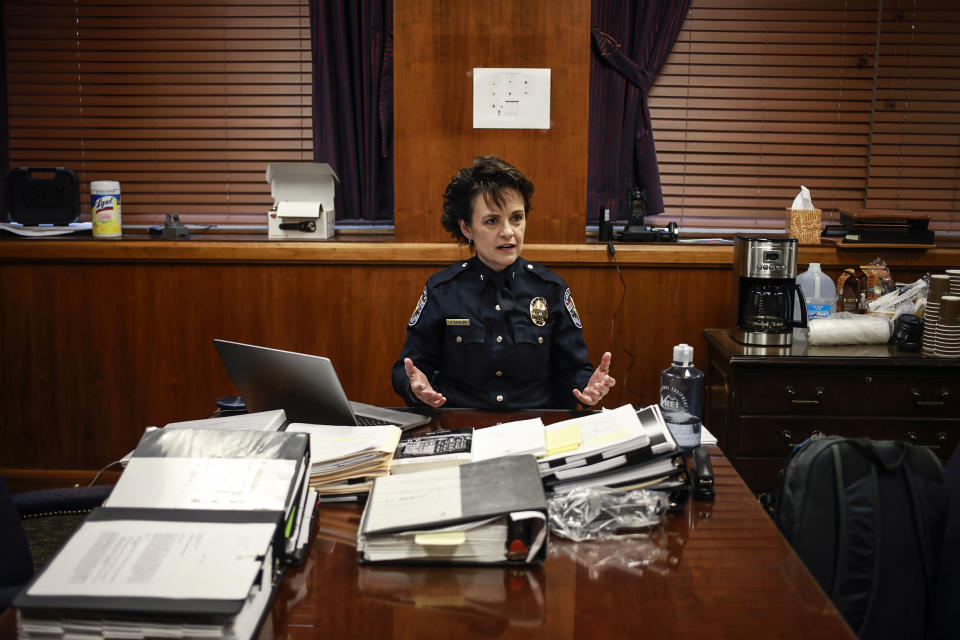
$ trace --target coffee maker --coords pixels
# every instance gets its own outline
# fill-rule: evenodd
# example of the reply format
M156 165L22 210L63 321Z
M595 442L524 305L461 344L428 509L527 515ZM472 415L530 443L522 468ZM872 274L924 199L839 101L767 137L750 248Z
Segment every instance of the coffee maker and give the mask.
M799 295L801 309L806 310L806 302L799 286L796 282L798 243L796 238L772 236L758 237L736 234L734 245L734 270L738 278L737 328L731 332L733 338L742 344L776 347L783 347L792 345L792 328L807 326L807 313L799 313L800 321L794 321L795 296Z

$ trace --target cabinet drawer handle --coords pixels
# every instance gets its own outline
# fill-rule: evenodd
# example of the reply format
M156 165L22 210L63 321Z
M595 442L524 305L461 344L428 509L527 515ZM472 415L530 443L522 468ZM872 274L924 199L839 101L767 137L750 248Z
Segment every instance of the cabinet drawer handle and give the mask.
M787 429L783 429L780 434L787 448L790 449L793 447L793 439L791 431Z
M797 393L794 387L790 386L785 387L785 392L791 403L795 405L816 405L820 404L824 391L823 387L816 387L816 398L811 400L801 400L796 397Z
M940 394L940 400L920 400L920 393L918 388L914 387L911 391L913 402L917 407L939 407L944 406L950 395L949 389L945 388L941 389Z
M944 432L938 432L934 437L935 443L927 444L923 446L929 449L939 450L945 446L947 441L947 434ZM917 446L921 445L919 436L915 431L906 432L905 440Z

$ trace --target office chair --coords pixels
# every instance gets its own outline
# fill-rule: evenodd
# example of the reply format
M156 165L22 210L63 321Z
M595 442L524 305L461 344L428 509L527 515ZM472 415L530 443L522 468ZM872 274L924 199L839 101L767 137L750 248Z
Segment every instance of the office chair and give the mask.
M0 612L5 610L19 592L59 549L90 511L102 504L112 489L114 485L97 485L89 487L76 487L24 492L11 495L0 476Z
M19 513L8 491L2 477L0 477L0 612L6 610L15 596L33 575L33 561L28 543L20 521Z

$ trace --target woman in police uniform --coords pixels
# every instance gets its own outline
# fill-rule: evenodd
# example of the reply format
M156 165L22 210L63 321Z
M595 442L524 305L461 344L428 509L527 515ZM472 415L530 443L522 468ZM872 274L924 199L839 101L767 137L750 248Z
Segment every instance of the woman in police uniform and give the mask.
M516 168L496 157L479 157L470 168L461 169L446 188L441 223L460 243L470 245L477 255L467 261L454 264L430 277L409 321L406 342L392 372L393 387L409 405L447 406L492 409L547 408L575 408L577 401L588 406L598 403L615 383L609 372L611 354L606 352L595 370L589 361L580 320L569 288L560 277L541 265L521 259L526 218L530 211L534 185Z

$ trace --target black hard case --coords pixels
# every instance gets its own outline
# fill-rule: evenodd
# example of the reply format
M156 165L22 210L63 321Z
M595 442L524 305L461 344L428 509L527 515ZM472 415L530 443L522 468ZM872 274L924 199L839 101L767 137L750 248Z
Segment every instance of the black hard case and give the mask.
M72 169L62 167L50 168L34 168L22 167L11 170L8 175L7 192L7 208L11 220L29 227L43 224L66 225L76 221L80 214L80 202L77 176Z

